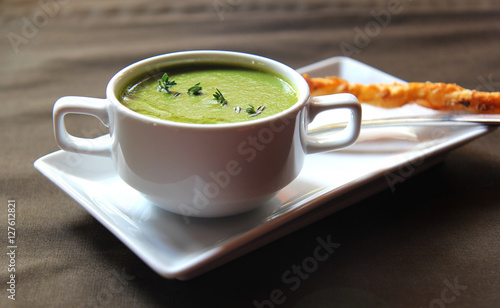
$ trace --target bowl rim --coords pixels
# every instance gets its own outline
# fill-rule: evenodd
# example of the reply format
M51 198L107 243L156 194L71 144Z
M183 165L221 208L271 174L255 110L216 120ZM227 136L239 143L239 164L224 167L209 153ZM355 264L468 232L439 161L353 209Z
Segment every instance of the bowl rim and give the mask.
M141 60L130 65L122 69L113 76L109 82L106 89L106 95L109 102L122 113L135 119L155 125L159 125L171 127L213 130L241 128L242 129L272 122L288 117L293 118L297 112L304 107L309 98L310 92L308 84L302 76L292 68L284 64L272 59L252 54L232 51L212 50L195 50L191 51L182 51L158 55ZM280 77L290 84L298 94L298 98L295 104L283 111L263 118L244 122L209 124L199 123L187 123L155 118L150 116L138 113L128 108L121 103L118 98L124 87L130 84L133 80L137 80L140 76L159 71L168 67L192 64L213 64L219 64L232 65L255 69L266 72L272 73Z

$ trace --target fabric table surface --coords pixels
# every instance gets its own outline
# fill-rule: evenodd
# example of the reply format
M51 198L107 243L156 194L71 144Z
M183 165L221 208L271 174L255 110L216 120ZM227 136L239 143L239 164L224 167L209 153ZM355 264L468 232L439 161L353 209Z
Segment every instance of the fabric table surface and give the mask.
M242 51L271 58L296 68L334 56L348 56L407 81L430 81L456 83L468 89L500 91L500 1L348 0L280 0L274 1L238 0L137 1L5 0L0 3L0 109L0 225L2 229L0 267L0 307L406 307L500 307L500 137L500 131L495 131L452 151L442 163L397 185L394 191L388 189L268 244L191 280L182 281L160 277L77 203L33 167L34 160L58 150L53 136L52 106L59 97L70 95L105 97L106 82L120 69L143 58L175 51L205 49ZM283 274L301 264L309 257L318 237L329 238L341 246L313 272L300 275L293 285L283 279ZM107 131L97 121L74 116L68 125L71 132L93 138ZM15 254L9 254L9 209L15 206ZM15 272L15 291L9 291L11 276Z

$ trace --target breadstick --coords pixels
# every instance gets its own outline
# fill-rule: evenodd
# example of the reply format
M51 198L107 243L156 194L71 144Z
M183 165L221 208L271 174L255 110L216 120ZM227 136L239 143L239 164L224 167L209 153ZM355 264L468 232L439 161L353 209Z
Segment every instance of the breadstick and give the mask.
M333 76L324 78L311 78L306 74L303 75L309 85L312 96L340 93L350 93L356 96L360 102L369 104L385 108L393 108L400 107L406 104L415 103L428 108L445 111L466 111L478 113L500 113L500 92L482 92L474 90L467 90L455 84L438 83L424 82L426 83L412 82L405 84L396 83L390 84L371 84L367 85L354 83L351 83L341 78Z

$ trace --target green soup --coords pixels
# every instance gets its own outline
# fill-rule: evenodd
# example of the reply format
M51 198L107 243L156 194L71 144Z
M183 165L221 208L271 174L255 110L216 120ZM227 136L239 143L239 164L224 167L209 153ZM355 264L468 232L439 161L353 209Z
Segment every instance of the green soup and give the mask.
M124 89L121 98L122 104L138 113L162 119L178 122L212 124L241 122L259 119L281 112L295 104L298 99L297 92L286 82L277 76L256 70L219 67L220 68L205 68L194 70L174 70L159 74L146 77ZM193 88L197 83L201 90Z

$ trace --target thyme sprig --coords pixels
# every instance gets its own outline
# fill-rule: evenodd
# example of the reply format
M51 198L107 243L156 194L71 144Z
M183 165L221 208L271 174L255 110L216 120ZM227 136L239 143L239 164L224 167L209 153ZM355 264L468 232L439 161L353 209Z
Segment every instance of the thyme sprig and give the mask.
M254 106L250 104L249 103L249 107L248 107L244 110L249 114L255 114L256 112L256 110Z
M161 79L160 81L159 79L159 84L157 88L158 91L162 92L171 93L169 88L178 84L173 80L170 80L168 74L166 73L164 73Z
M260 115L264 109L267 107L263 106L259 106L256 110L255 107L253 105L249 104L249 108L248 106L245 110L249 115L250 117L254 117Z
M227 100L225 99L223 95L220 91L220 90L216 88L216 92L213 95L213 96L221 106L224 106L228 104Z
M201 88L200 83L198 83L188 89L187 92L188 94L195 95L201 95L202 93L201 94L202 86Z

